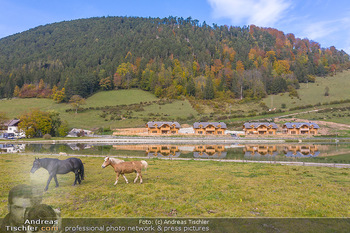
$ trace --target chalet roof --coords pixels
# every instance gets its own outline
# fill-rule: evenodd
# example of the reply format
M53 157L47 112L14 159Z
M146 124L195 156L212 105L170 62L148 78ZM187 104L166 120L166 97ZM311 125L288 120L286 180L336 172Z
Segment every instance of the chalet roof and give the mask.
M175 125L175 128L179 128L181 127L179 123L178 122L174 122L158 121L151 121L147 123L147 126L150 128L154 128L158 127L158 128L166 124L170 126Z
M316 123L310 122L290 122L286 123L282 126L286 126L289 130L290 129L294 128L295 125L295 128L300 128L305 125L309 127L310 129L313 125L313 128L317 129L320 128Z
M10 126L18 126L19 122L21 121L17 119L13 119L13 120L6 121L4 124L4 125L9 127Z
M251 129L253 125L254 128L259 128L257 127L263 126L270 127L270 125L273 129L277 129L278 127L275 123L265 122L248 122L244 123L244 128L249 129Z
M205 128L210 125L212 125L216 128L220 128L219 127L220 124L221 128L226 129L227 127L225 123L223 122L196 122L193 124L193 128L197 129L201 128ZM202 127L199 126L201 125Z

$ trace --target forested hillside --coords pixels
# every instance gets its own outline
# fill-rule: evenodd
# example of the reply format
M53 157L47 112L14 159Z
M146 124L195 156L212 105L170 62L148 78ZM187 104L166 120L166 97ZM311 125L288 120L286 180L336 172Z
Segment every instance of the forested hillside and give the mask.
M333 47L322 49L319 43L305 39L296 38L292 33L286 34L273 28L260 28L253 25L246 27L210 26L197 20L172 17L166 18L104 17L68 21L41 26L0 40L0 97L53 97L57 102L68 101L71 96L76 95L86 97L99 90L138 88L152 92L158 97L175 98L182 95L194 96L199 99L212 99L218 97L243 98L261 98L269 94L289 91L292 95L302 82L314 82L316 77L332 74L350 68L349 57L344 51L340 51Z

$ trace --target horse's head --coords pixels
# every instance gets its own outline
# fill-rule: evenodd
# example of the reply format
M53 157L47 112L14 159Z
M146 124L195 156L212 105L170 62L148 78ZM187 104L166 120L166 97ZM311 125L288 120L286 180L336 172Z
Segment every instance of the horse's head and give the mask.
M39 160L39 158L35 158L34 163L33 161L33 165L30 172L33 173L40 168L41 168L40 158Z
M106 157L104 160L103 165L102 163L102 168L104 168L111 164L111 161L109 157Z

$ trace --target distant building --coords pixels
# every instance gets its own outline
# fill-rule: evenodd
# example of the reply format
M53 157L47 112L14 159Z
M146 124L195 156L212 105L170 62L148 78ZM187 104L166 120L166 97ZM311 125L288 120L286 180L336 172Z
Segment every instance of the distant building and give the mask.
M285 123L282 128L282 132L283 134L292 135L315 135L318 133L318 129L320 128L316 123L310 122L309 123L303 122L288 122L290 123Z
M178 134L178 132L181 127L179 123L177 122L165 122L155 121L151 121L146 124L147 129L149 134L156 134L160 135L165 134Z
M12 120L6 121L1 125L0 126L0 130L3 136L3 137L7 138L9 134L10 135L14 138L25 138L25 133L21 130L19 130L18 126L20 122L20 120L18 119L14 119Z
M198 135L224 135L225 131L227 128L226 124L223 122L195 122L193 126L195 134Z
M80 129L73 128L68 134L67 137L78 137L91 136L93 134L92 131L88 130Z
M243 131L244 129L246 135L276 135L277 129L278 128L276 124L275 123L265 122L247 122L249 123L244 123L243 127Z

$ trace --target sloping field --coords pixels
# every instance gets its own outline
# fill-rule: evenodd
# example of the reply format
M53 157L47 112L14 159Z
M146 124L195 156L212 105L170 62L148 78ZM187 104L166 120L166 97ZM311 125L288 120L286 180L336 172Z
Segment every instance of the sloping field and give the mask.
M318 103L323 103L348 99L350 99L350 93L349 89L350 83L350 71L345 71L334 76L330 76L323 78L318 76L315 83L304 83L300 84L300 89L297 90L300 98L299 99L295 97L291 98L288 93L281 94L275 95L270 95L262 101L270 108L274 108L281 109L281 105L285 104L287 109L294 107L308 105L314 105ZM326 88L327 86L329 90L329 96L325 96Z

